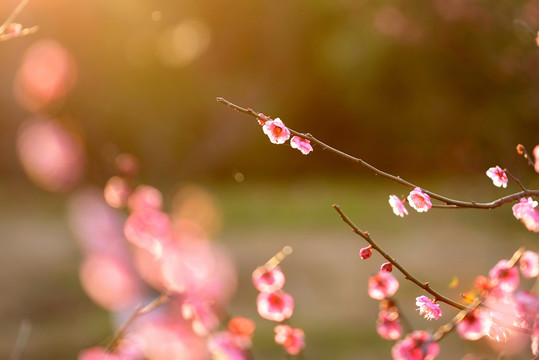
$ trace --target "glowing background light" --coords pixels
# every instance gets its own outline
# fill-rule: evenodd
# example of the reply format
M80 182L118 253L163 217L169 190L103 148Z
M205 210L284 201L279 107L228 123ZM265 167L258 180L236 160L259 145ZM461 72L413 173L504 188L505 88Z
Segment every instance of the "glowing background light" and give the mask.
M190 19L164 31L158 40L157 47L158 56L162 63L169 66L180 67L186 66L201 56L210 44L211 36L210 30L206 24L198 20Z

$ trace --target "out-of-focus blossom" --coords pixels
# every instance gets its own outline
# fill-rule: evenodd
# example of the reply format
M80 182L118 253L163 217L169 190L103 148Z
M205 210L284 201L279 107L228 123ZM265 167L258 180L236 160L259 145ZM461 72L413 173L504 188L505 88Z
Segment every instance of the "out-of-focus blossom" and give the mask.
M161 210L163 204L163 200L162 195L160 191L154 187L149 185L142 185L137 187L133 193L129 196L127 204L130 211L135 211L144 209Z
M393 360L433 360L439 353L439 345L433 341L432 335L424 331L417 330L419 331L414 331L406 336L403 340L398 341L392 348L392 354Z
M269 293L261 292L257 297L257 309L260 316L265 319L272 321L281 322L291 317L294 309L294 301L292 296L281 290Z
M539 315L539 296L536 292L520 291L514 295L515 304L514 313L519 317L524 319L529 318L535 320L536 316Z
M380 271L375 275L369 278L368 283L368 295L372 298L377 300L381 300L391 296L395 294L399 287L399 282L391 273L387 272Z
M390 262L386 262L381 265L380 270L382 272L392 272L393 268L393 264Z
M22 33L23 28L21 24L19 23L13 23L9 24L6 30L6 32L9 36L13 37L17 37L21 35Z
M538 277L539 273L539 256L535 251L526 250L521 256L519 262L520 271L523 277L528 278L533 278Z
M255 287L258 291L265 292L273 292L279 290L283 287L285 282L285 278L284 274L281 269L277 266L271 267L263 266L259 266L253 271L252 276L252 281Z
M488 330L487 335L490 339L499 342L507 342L511 336L511 331L506 327L502 325L497 324L495 321L492 321Z
M160 211L146 208L132 213L125 222L124 233L126 239L135 245L147 250L157 258L161 257L163 252L163 248L170 240L172 235L171 228L171 223L169 217L164 213Z
M120 356L119 358L118 355L108 352L105 348L99 347L93 347L84 350L80 352L78 356L78 360L120 360Z
M534 168L537 173L539 173L539 145L536 145L534 148L533 152L534 160ZM539 35L538 37L539 40ZM539 32L537 33L539 34ZM539 43L538 44L539 46Z
M116 156L115 161L116 166L120 173L125 176L132 177L136 175L139 171L140 165L138 159L134 155L127 153L123 153Z
M292 355L297 355L305 346L304 331L299 328L293 328L288 325L279 325L274 328L275 334L275 342L283 346L286 352Z
M495 284L495 288L499 290L504 293L510 293L514 291L518 286L520 281L519 276L518 269L513 266L509 266L509 261L504 259L499 261L489 272L490 279L494 280Z
M372 255L372 247L370 244L369 246L362 248L359 252L359 256L364 260L370 258Z
M63 99L64 97L74 84L76 79L76 65L70 53L60 44L53 40L41 40L33 45L27 50L22 63L16 75L14 86L15 94L20 103L28 109L34 111L42 109L51 104L54 100Z
M193 298L187 298L189 299L184 299L181 305L181 310L183 318L187 321L191 321L192 328L194 333L200 336L208 336L212 331L216 330L219 324L219 320L211 301L207 301L203 299Z
M235 334L227 331L223 331L212 334L208 339L208 349L212 355L212 359L225 360L247 360L249 357L246 351L250 346L250 341L246 342L244 337Z
M536 357L539 356L539 322L536 322L531 337L531 347L532 355ZM539 40L538 42L538 47L539 45Z
M123 262L117 258L106 254L98 253L94 253L86 257L83 261L80 270L80 277L82 286L90 298L99 305L108 310L120 310L132 305L138 300L141 294L141 288L138 279L132 270Z
M458 335L465 339L473 341L477 340L481 338L487 334L490 328L491 320L487 313L480 309L475 309L467 314L461 321L457 323L456 328Z
M395 195L390 195L389 198L389 203L392 208L395 215L402 217L404 217L404 215L408 215L408 212L402 201Z
M381 310L378 315L377 325L376 329L378 334L383 338L389 340L395 340L401 337L402 333L402 327L400 323L399 315L398 311L394 310Z
M420 315L423 315L425 319L430 320L434 319L438 320L441 315L442 317L442 312L438 305L430 300L427 296L420 296L416 298L416 306L418 306L418 310L420 313Z
M17 149L19 158L26 173L35 184L47 190L58 192L70 190L81 180L85 169L85 157L81 141L57 122L52 120L39 119L27 120L20 126L17 138Z
M290 132L283 122L278 118L274 120L269 120L264 123L263 128L264 133L268 136L271 142L275 144L282 144L287 141L290 137Z
M297 149L303 153L305 155L306 155L313 151L313 148L308 139L305 139L297 136L293 136L290 141L290 143L291 147Z
M116 208L122 208L127 204L127 200L131 192L130 186L128 182L125 178L118 176L112 176L107 182L104 189L104 196L105 200L111 207Z
M252 337L255 329L255 323L251 319L243 317L234 317L230 319L227 326L230 332L234 334L244 336L250 338Z
M490 178L492 179L494 185L498 187L502 187L506 188L507 186L508 179L504 169L502 169L498 166L497 166L489 168L486 172L486 175Z
M512 210L514 215L516 219L521 219L526 216L527 216L528 212L533 211L536 206L537 208L538 202L529 197L530 198L521 198L518 204L513 205Z
M489 278L482 275L478 275L480 276L477 276L475 282L474 281L474 286L478 291L483 292L489 291L495 286L495 282L494 280ZM469 301L473 301L473 299Z
M416 211L421 212L427 212L432 206L432 204L429 195L425 193L417 186L415 189L411 191L407 199L409 203Z

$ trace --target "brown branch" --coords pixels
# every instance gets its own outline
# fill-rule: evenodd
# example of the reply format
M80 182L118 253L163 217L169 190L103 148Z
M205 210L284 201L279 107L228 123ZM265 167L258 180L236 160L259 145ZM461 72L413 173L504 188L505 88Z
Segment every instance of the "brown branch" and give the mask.
M481 203L473 201L464 201L452 199L433 192L420 187L423 192L427 194L432 198L437 199L445 204L439 205L433 205L433 207L440 208L467 208L490 209L496 208L510 202L519 200L521 198L529 196L534 197L539 197L539 190L523 190L517 193L511 194L494 201L485 203ZM392 175L381 170L361 159L348 154L330 146L308 133L301 133L290 128L287 129L294 135L299 136L319 145L324 149L334 153L344 158L359 164L368 169L375 174L412 189L420 186L418 186L397 176ZM269 118L261 115L249 108L243 108L221 97L217 97L216 100L235 110L249 115L266 122Z
M360 236L364 239L377 251L404 275L405 279L409 280L433 296L436 301L440 301L452 306L460 310L466 310L468 307L448 298L431 288L428 282L422 282L412 275L401 265L393 258L375 243L367 231L365 232L358 228L341 209L340 206L335 204L333 207L338 213L343 221L351 227L354 233Z

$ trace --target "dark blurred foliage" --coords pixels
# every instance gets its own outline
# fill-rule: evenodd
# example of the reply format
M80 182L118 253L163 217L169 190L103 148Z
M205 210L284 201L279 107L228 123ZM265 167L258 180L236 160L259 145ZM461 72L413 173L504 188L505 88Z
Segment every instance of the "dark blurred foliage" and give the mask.
M25 51L32 43L51 37L71 52L77 64L78 80L64 101L42 110L43 115L59 118L83 137L89 157L88 179L101 182L110 175L112 159L118 152L132 152L141 159L143 172L148 181L231 177L237 170L249 176L293 176L300 173L355 172L354 166L318 149L307 158L289 147L271 145L253 119L232 111L214 101L217 95L282 120L295 130L309 132L332 145L368 161L381 168L401 174L441 172L484 172L489 166L525 167L514 149L519 142L531 149L539 142L539 54L534 33L539 27L539 0L509 1L434 0L429 2L341 0L272 0L32 0L17 20L26 25L40 25L37 34L0 44L0 130L2 134L2 170L14 177L21 176L14 150L14 135L21 120L32 115L15 102L11 84ZM195 58L184 65L164 60L158 49L168 31L187 21L196 21L209 37L208 46ZM0 15L5 18L18 1L11 0L0 3Z

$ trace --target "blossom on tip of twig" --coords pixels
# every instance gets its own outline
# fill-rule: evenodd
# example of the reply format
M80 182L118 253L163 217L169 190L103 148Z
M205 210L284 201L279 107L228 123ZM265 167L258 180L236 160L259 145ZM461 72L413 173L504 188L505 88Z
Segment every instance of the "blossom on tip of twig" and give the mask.
M380 271L385 272L392 272L393 268L393 264L390 262L386 262L382 264L380 268Z
M288 354L297 355L305 346L304 331L299 328L293 328L288 325L279 325L274 328L275 333L275 342L283 346Z
M390 195L389 198L389 203L392 208L395 215L402 217L404 217L404 215L408 215L408 212L402 201L395 195Z
M498 187L502 187L506 189L508 180L505 170L502 169L498 166L497 166L489 168L486 172L486 175L490 178L492 179L494 185Z
M375 275L368 279L368 295L372 298L376 300L382 300L386 298L390 297L395 294L399 287L399 282L390 272L380 271Z
M360 250L359 255L361 258L361 259L365 260L371 257L372 255L372 246L370 245L366 247L365 247Z
M425 296L420 296L416 298L416 304L421 315L423 315L427 320L438 319L442 316L442 312L438 305Z
M313 148L308 139L305 139L298 136L293 136L290 141L290 143L291 147L297 149L303 153L305 155L306 155L313 151Z
M432 204L429 195L425 193L418 187L416 187L410 193L407 199L410 204L416 211L421 212L427 212L432 206Z
M256 289L261 292L273 292L281 289L285 282L285 278L284 274L280 268L276 266L270 269L265 266L259 266L253 271L252 276L252 281Z
M282 144L287 141L290 137L290 132L284 124L280 118L275 118L277 119L265 121L263 128L264 133L268 136L271 142L275 144Z

